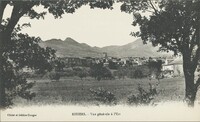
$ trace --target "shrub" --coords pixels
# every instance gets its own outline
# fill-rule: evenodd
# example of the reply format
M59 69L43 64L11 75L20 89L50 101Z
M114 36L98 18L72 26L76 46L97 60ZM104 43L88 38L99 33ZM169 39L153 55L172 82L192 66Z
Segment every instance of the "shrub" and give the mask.
M128 102L129 104L140 105L146 105L153 104L152 101L154 99L155 95L156 95L158 94L156 88L153 88L152 84L149 83L149 90L148 92L143 89L140 85L139 83L138 88L139 93L136 95L132 95L128 97Z
M88 73L86 72L88 71L83 70L78 72L77 73L78 77L80 77L82 81L82 77L83 78L86 78Z
M99 76L97 76L97 80L100 81L101 79L101 77Z
M134 71L134 78L142 78L143 76L143 74L141 70L138 69Z
M118 70L113 72L114 76L117 76L119 80L120 79L122 79L120 78L125 79L125 77L127 73L127 69L123 68L119 68Z
M64 68L64 75L62 76L66 77L64 76L68 77L71 77L75 75L75 71L72 71L74 70L70 68L66 68L65 70Z
M88 76L89 72L89 70L87 68L83 67L74 67L73 69L74 75L75 75L81 78L82 81L82 78L86 78Z
M61 77L59 73L54 71L53 71L49 73L49 78L53 81L59 81L60 77Z
M114 77L109 69L105 67L103 67L102 70L102 74L100 75L103 79L108 80L114 79Z
M96 90L90 89L90 93L91 92L94 99L99 102L106 104L116 104L116 98L114 94L112 92L108 91L101 87L100 87Z
M139 69L134 69L136 70L133 69L129 71L129 77L132 78L143 78L144 77L143 72Z

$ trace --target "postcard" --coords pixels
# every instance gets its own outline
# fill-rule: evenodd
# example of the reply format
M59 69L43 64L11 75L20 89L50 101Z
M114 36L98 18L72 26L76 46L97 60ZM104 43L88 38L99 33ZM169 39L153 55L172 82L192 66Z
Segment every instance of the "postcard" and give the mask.
M200 121L200 93L199 89L200 81L200 13L200 1L190 0L175 1L157 0L140 0L85 0L83 1L75 0L0 0L0 7L1 26L0 31L0 62L1 66L0 71L0 103L1 107L0 116L0 121L4 122L31 121L98 121Z

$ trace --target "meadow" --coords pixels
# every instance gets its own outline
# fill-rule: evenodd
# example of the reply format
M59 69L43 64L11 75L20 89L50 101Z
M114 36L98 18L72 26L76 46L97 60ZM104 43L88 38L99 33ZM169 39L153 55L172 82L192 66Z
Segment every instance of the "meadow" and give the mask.
M162 79L160 80L158 85L157 86L158 80L154 79L150 80L146 78L140 79L132 79L126 78L123 80L116 79L114 80L104 80L98 81L92 78L88 77L82 80L80 78L76 77L66 77L68 78L63 78L56 82L53 82L48 79L29 79L29 81L36 81L36 83L32 89L31 90L31 91L36 93L36 97L35 97L31 100L27 100L21 99L19 98L15 99L15 105L53 105L51 104L60 105L66 105L64 104L73 105L77 105L75 104L84 105L99 105L99 102L94 99L90 91L91 88L95 90L101 87L111 92L115 95L117 100L117 104L127 104L127 99L130 95L139 93L138 92L138 84L147 91L149 90L149 83L150 83L155 86L158 92L158 95L156 95L154 100L153 101L154 103L174 101L183 101L184 99L184 78L179 77L175 78L168 78ZM198 95L197 99L198 97L199 99L199 93Z

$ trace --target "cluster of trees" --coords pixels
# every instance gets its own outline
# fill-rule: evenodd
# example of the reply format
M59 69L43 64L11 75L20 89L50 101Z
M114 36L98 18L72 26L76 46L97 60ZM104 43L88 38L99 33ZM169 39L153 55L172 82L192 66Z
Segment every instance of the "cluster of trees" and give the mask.
M155 76L156 79L160 78L162 65L162 61L150 61L145 65L134 66L126 67L120 67L117 69L118 70L114 72L114 76L116 76L120 79L124 79L125 77L134 78L143 78L151 76Z
M89 4L92 9L96 7L106 9L112 9L113 3L116 1L110 0L97 0L99 1L87 0L82 1L76 0L73 1L69 0L61 0L57 1L51 0L48 1L44 0L33 0L25 1L7 0L3 1L1 0L0 5L0 67L0 105L4 107L9 105L10 101L9 97L11 98L17 95L24 96L27 92L25 93L26 89L30 88L30 85L21 77L17 75L18 69L28 66L30 68L43 71L48 70L49 60L53 58L54 51L49 48L41 48L36 44L40 39L36 37L29 37L28 35L17 32L19 26L17 26L18 21L25 15L33 19L44 18L45 12L38 13L34 7L39 5L47 9L49 13L53 14L55 18L59 18L65 13L72 13L83 5ZM160 0L156 1L152 0L119 0L116 2L122 2L121 10L134 15L133 26L137 26L141 29L137 32L132 33L132 35L140 37L145 43L150 42L155 46L159 45L161 51L173 51L175 55L181 53L183 57L183 67L185 78L185 96L188 101L188 105L193 106L198 88L200 84L200 80L194 81L194 72L199 64L200 56L200 0ZM11 15L8 19L3 19L4 10L8 5L13 7ZM21 90L15 90L20 86ZM10 93L13 91L18 93ZM142 14L147 13L149 14Z
M81 78L82 81L82 78L86 78L88 76L93 77L97 80L99 81L102 80L108 80L115 79L115 77L118 77L118 79L125 79L125 77L134 78L144 78L153 75L155 75L155 78L157 78L160 76L161 72L161 68L162 62L160 61L151 61L146 65L137 66L127 67L119 67L112 73L110 68L103 65L103 63L92 64L91 67L79 67L63 68L62 66L62 70L57 70L57 64L53 65L54 67L54 71L49 74L51 79L51 76L52 74L53 78L67 77L77 76ZM61 64L57 62L58 61L55 61L59 64ZM55 77L53 76L58 76L59 77Z
M46 76L50 78L53 81L57 81L62 77L72 77L77 76L81 78L82 81L84 77L85 78L89 76L94 78L99 81L102 80L109 80L114 79L114 77L111 72L109 68L103 66L103 63L98 63L100 64L93 64L90 68L86 67L78 67L68 68L61 71L58 71L54 69L54 70L48 73L47 74Z
M77 67L66 67L63 61L58 58L53 61L52 62L53 71L48 75L56 76L60 76L59 78L63 76L66 77L77 76L81 78L85 78L88 76L89 76L93 77L99 81L103 79L104 80L108 79L110 80L116 78L114 77L118 77L118 79L125 79L125 77L134 78L142 78L147 77L153 74L156 76L157 79L161 72L162 61L150 61L146 64L148 65L134 66L118 66L114 64L116 63L109 63L109 65L105 67L103 64L103 63L104 62L91 64L91 66L89 67L75 66ZM111 70L115 70L114 71L112 74ZM52 77L55 78L57 77Z
M59 81L61 77L73 77L75 76L80 77L81 80L83 80L83 78L87 78L85 77L90 76L90 70L88 68L82 67L75 67L71 68L63 69L62 71L58 71L55 69L52 70L52 71L45 73L47 74L43 76L43 77L51 79L53 81Z

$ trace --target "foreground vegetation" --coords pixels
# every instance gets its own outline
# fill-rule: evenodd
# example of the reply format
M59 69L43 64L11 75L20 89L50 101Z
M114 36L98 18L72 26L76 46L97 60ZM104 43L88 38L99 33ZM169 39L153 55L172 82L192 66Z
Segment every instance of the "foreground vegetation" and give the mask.
M144 90L148 91L149 89L149 83L156 87L158 94L152 102L156 104L160 102L173 101L180 101L184 100L184 78L172 78L164 79L160 80L160 83L158 85L158 81L154 79L150 80L146 78L140 79L132 79L126 78L123 80L103 80L99 81L92 79L94 78L86 77L88 78L82 80L78 77L69 77L67 78L63 78L58 82L52 82L48 79L42 79L36 80L36 84L35 85L31 90L31 91L36 93L36 97L35 97L30 101L23 99L18 98L14 100L15 105L39 105L44 104L42 105L51 104L78 104L82 105L85 104L92 105L96 105L100 104L92 95L90 89L96 90L100 87L104 88L104 89L109 91L115 95L117 104L127 104L128 102L128 97L134 94L138 94L138 83ZM199 95L196 97L199 98ZM32 80L30 79L30 81L34 81Z

